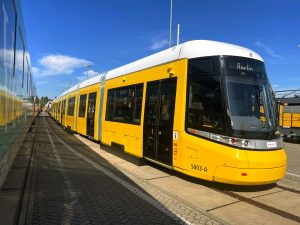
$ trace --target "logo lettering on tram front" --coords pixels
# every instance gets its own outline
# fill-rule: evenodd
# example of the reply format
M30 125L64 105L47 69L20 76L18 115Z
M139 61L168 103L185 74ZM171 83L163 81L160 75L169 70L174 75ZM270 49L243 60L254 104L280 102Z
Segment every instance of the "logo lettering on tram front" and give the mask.
M254 71L252 67L247 64L246 66L241 65L241 63L237 63L236 68L237 70L248 71Z

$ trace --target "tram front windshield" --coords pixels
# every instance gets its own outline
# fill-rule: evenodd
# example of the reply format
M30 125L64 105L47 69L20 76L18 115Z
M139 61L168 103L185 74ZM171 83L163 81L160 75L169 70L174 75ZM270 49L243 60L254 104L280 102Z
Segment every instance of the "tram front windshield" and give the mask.
M203 58L190 60L189 63L186 117L186 128L188 132L195 130L204 131L233 137L255 139L269 139L273 138L276 126L275 104L265 70L264 63L260 61L248 58L231 56L223 56L203 59Z
M267 79L263 62L256 60L238 57L224 57L224 67L223 71L225 75L225 87L227 98L232 130L234 135L235 136L247 138L260 138L269 139L276 126L275 115L275 104L272 95L271 88Z

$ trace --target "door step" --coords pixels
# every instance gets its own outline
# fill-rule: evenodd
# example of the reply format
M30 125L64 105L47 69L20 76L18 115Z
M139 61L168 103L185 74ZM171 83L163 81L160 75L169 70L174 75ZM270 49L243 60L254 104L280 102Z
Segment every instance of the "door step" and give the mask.
M151 162L159 165L163 167L167 168L171 170L173 170L173 166L168 165L163 163L147 157L144 157L145 159Z

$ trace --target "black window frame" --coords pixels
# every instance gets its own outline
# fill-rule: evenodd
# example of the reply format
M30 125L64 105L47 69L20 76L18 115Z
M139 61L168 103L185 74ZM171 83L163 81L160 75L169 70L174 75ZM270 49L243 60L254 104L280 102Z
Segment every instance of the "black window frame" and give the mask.
M83 94L79 96L79 104L78 113L78 117L85 118L86 116L86 108L87 98L87 94ZM82 104L83 98L84 96L84 104Z
M123 123L137 125L141 125L142 113L142 108L144 89L144 83L139 83L132 85L124 86L116 88L108 89L107 96L106 111L105 120L107 121ZM124 91L130 92L127 97L123 97L117 98L123 95L120 93ZM124 102L124 106L122 109L122 102ZM120 113L117 117L116 113ZM128 119L123 116L129 117ZM127 111L128 107L130 109Z
M58 108L57 112L60 113L61 113L61 101L59 101L58 104Z
M225 135L228 133L228 118L226 112L226 108L227 108L224 94L223 79L220 66L220 56L213 56L211 57L205 57L190 59L188 63L187 81L186 96L186 101L185 124L185 129L187 133L194 135L189 129L199 130L201 131L218 134ZM220 93L219 96L220 104L220 108L223 112L214 115L209 111L205 112L203 109L203 116L206 115L209 119L215 116L221 118L220 120L221 128L216 128L203 123L204 118L199 118L202 122L201 126L196 125L191 128L189 121L189 113L192 109L189 109L190 87L193 79L191 73L192 73L191 64L197 61L201 61L204 60L213 60L213 70L209 72L208 71L202 72L198 71L197 75L199 80L203 79L212 80L214 79L219 82L219 89Z
M75 95L74 97L68 98L68 102L67 115L70 116L74 116L75 102Z

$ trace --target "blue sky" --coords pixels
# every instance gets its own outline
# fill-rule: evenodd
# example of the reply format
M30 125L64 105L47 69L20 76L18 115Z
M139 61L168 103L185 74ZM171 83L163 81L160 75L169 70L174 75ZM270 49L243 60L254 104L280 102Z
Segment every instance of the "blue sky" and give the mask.
M79 0L53 0L49 1L35 0L21 0L28 44L37 88L39 96L48 96L52 98L70 86L86 78L86 69L81 65L88 64L94 64L89 73L90 77L99 72L103 72L118 67L154 53L168 48L169 30L170 2L169 0ZM173 31L175 31L179 22L181 27L181 42L198 39L204 39L228 42L249 48L259 53L264 59L271 84L276 86L278 90L300 88L300 47L296 46L300 44L300 0L250 0L173 0ZM176 32L173 32L173 43L176 43Z

